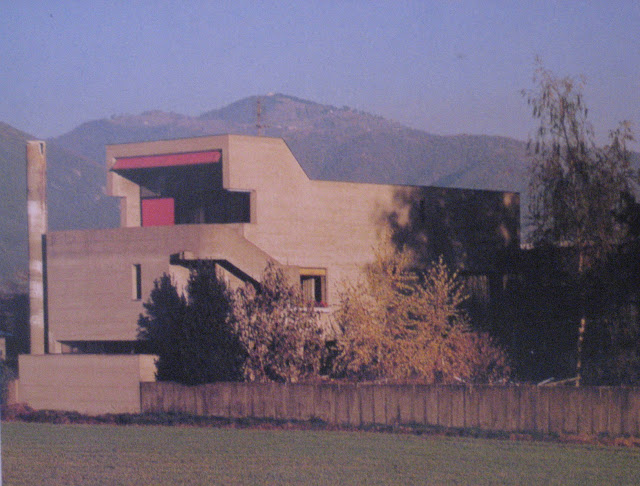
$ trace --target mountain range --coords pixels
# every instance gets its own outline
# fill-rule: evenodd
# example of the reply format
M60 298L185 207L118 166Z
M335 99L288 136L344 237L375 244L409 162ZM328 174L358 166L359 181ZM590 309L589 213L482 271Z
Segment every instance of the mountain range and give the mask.
M522 209L526 209L529 160L525 142L505 137L474 135L441 136L410 128L378 116L346 107L325 105L282 94L246 97L229 105L194 116L158 111L150 111L135 115L120 115L84 123L67 133L47 141L49 225L50 230L113 227L118 225L117 200L105 196L105 145L110 144L229 133L283 137L307 174L314 179L421 185L516 191L522 194ZM3 203L0 209L0 280L24 282L27 265L25 141L36 138L0 122L0 164L6 175L0 183Z
M384 118L346 107L337 108L279 94L248 97L222 108L206 112L196 117L158 111L151 111L136 115L122 115L85 123L68 133L53 139L61 147L94 161L103 161L105 144L228 133L257 135L257 107L260 102L262 134L284 138L310 178L386 183L436 185L503 190L522 190L527 162L525 143L504 137L463 135L441 136L410 128Z

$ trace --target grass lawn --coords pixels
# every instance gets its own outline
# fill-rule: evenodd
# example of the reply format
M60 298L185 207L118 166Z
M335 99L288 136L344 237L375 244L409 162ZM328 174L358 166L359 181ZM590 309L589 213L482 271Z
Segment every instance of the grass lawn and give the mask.
M527 442L355 432L268 430L151 426L61 425L22 423L3 423L2 428L2 461L4 485L112 485L247 484L251 485L298 484L561 484L638 484L640 480L640 449L571 445L541 442Z

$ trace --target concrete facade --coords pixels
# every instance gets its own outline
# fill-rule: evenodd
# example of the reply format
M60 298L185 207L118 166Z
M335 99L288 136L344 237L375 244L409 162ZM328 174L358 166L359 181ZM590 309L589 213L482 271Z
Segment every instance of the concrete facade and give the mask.
M337 303L341 283L357 278L363 266L372 260L377 243L386 236L399 246L408 245L428 259L443 253L454 265L472 272L493 272L499 253L519 247L519 197L516 193L310 180L282 139L231 135L106 146L107 194L121 199L121 227L116 229L53 232L47 234L48 335L45 343L50 354L83 353L134 353L138 318L155 280L166 272L185 279L189 262L212 259L235 281L258 281L269 260L282 267L292 282L300 283L304 292L328 313ZM40 348L32 348L32 354L41 354ZM55 367L55 361L47 360L47 366ZM67 363L63 372L71 372Z
M373 258L373 250L382 235L391 233L410 244L413 236L420 233L414 220L430 218L425 205L436 206L442 213L452 201L460 206L439 218L451 221L456 212L461 214L458 227L467 219L467 241L454 241L449 246L460 253L460 264L469 266L472 254L480 254L489 261L498 250L518 246L518 194L449 189L317 181L308 178L282 139L227 135L176 140L107 146L108 190L110 195L121 198L121 229L57 232L48 234L49 325L51 353L62 352L63 342L93 340L130 341L135 339L137 318L155 280L165 272L177 271L179 265L173 265L171 256L190 255L190 259L209 259L226 263L242 276L258 280L268 261L274 261L289 269L295 280L295 272L315 271L325 279L323 302L330 307L336 304L341 282L355 278L363 266ZM113 170L119 160L157 154L189 154L213 150L222 153L216 169L209 174L211 191L248 194L250 221L219 224L182 224L142 227L141 205L145 171L157 170L149 167L120 172ZM133 295L132 272L137 264L141 281L140 295ZM440 232L454 231L447 227ZM403 231L413 233L405 237Z

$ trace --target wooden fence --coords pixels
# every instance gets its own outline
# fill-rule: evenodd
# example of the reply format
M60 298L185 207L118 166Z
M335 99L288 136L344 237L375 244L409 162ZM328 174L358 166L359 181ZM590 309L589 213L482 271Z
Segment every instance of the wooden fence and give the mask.
M336 384L218 383L190 387L168 382L143 382L141 386L141 412L181 412L198 415L232 418L249 418L291 420L309 420L318 419L330 424L359 426L372 424L383 425L419 425L488 430L486 431L573 435L640 436L640 388L616 387L589 387L483 386Z

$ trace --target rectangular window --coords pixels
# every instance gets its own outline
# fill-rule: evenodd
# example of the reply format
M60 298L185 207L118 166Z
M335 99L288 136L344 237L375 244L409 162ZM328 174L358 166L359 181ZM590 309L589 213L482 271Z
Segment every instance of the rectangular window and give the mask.
M142 300L142 293L141 270L141 264L133 264L131 269L132 275L131 274L132 280L132 299L137 300Z
M313 302L315 306L321 307L325 307L327 304L326 279L326 269L314 268L300 268L300 281L302 294L306 302Z

